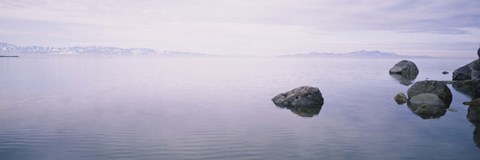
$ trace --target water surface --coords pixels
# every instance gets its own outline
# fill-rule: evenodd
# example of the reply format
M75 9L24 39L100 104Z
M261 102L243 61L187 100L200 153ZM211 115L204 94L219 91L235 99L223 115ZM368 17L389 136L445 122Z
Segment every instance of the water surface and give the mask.
M408 89L388 74L388 70L400 59L382 59L378 60L362 59L267 59L257 58L229 59L225 58L209 59L189 59L138 57L23 57L0 59L0 159L46 159L210 159L451 159L480 159L480 149L475 145L474 136L475 127L467 118L468 107L462 105L469 97L452 89L453 101L450 107L459 112L448 112L439 119L424 119L414 114L404 105L397 105L393 100L393 96ZM276 107L270 99L277 94L304 85L319 87L325 99L325 103L319 114L310 118L301 117L288 110ZM451 80L451 74L443 75L442 71L451 71L472 61L467 59L413 59L421 71L416 80L434 79L439 80Z

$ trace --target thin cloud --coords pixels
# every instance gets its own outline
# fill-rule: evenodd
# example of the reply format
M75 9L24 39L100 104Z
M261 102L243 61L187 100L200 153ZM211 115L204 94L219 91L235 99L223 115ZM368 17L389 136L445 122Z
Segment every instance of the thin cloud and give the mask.
M441 44L458 42L477 43L480 29L480 1L462 0L396 0L388 1L366 0L338 0L334 1L304 0L212 0L208 1L196 0L169 0L157 1L135 0L104 0L100 1L84 0L61 1L57 0L0 0L0 28L3 32L10 30L14 33L36 32L39 37L44 30L47 38L40 42L22 39L8 39L4 38L0 40L28 43L49 43L57 45L64 43L106 43L126 46L175 49L204 52L244 54L288 54L288 52L309 51L335 51L342 50L334 48L359 49L387 49L391 45L402 43L434 43ZM375 45L351 47L347 44L378 44L378 48L367 48ZM393 51L402 53L412 48L399 48ZM430 52L434 53L436 49L432 48Z

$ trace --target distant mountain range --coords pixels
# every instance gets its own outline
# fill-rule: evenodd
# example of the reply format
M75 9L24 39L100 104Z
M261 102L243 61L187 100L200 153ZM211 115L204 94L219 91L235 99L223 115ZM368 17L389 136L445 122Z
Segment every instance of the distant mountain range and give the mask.
M28 54L33 55L147 55L160 56L183 57L219 57L217 56L207 54L190 52L185 52L162 50L162 51L146 48L120 48L116 47L94 46L86 46L64 47L53 47L31 46L19 46L7 43L0 42L0 56L15 56ZM312 52L304 54L296 54L279 56L277 57L284 58L434 58L429 56L418 56L400 55L393 53L377 51L370 51L360 50L362 51L357 51L345 53L326 53Z
M18 55L27 54L50 55L148 55L171 56L212 56L207 54L199 53L188 52L170 51L166 50L162 51L146 48L121 48L115 47L95 46L91 46L59 47L53 47L31 46L19 46L7 43L0 42L0 55Z
M357 51L345 53L329 53L321 52L323 53L316 52L312 52L304 54L283 55L278 57L285 58L432 58L434 57L426 56L419 56L403 55L399 55L394 53L377 51L373 51L359 50L361 51Z

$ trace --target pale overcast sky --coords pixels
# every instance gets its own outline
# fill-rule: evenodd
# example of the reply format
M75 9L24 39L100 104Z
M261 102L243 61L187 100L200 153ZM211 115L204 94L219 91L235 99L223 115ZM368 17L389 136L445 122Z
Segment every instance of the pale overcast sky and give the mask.
M222 55L248 55L267 56L313 52L347 52L357 50L377 50L412 55L428 55L448 57L476 57L476 51L480 42L480 0L390 0L386 1L376 0L160 0L156 1L136 0L0 0L0 41L21 45L57 46L98 45L124 47L143 47L164 50L172 50L198 52Z

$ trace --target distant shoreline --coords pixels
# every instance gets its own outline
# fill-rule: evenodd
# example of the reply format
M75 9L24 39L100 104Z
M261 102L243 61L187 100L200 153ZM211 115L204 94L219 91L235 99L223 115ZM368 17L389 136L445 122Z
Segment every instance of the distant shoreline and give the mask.
M20 56L15 56L14 54L14 56L0 55L0 57L4 57L9 58L7 57L14 58L18 58Z

